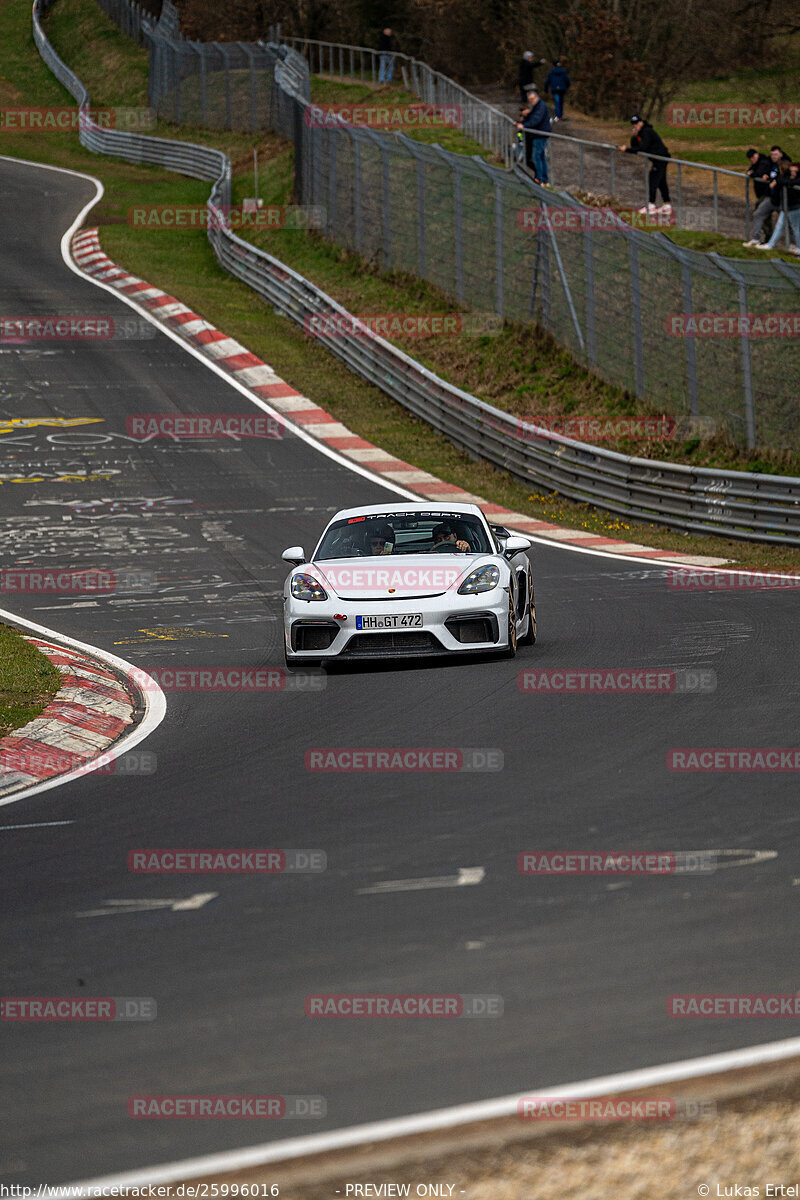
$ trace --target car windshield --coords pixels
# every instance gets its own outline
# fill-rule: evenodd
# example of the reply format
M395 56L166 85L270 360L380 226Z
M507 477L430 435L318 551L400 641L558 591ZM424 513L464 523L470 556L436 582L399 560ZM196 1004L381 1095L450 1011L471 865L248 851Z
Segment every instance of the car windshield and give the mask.
M390 554L399 555L437 553L476 554L493 553L495 550L480 519L470 514L431 511L386 513L345 518L332 524L325 533L314 558L320 560L360 557Z

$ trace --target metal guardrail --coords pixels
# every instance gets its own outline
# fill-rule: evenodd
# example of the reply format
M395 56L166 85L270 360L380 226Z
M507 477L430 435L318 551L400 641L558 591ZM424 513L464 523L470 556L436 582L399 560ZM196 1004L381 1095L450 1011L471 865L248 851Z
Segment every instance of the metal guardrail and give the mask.
M406 88L415 92L425 103L459 108L462 116L460 131L502 159L509 170L515 162L516 122L500 110L477 97L453 80L411 56L393 52L391 56L396 62ZM577 158L577 186L584 190L587 152L597 157L599 151L607 152L606 176L608 193L615 196L621 164L630 171L633 158L639 159L643 167L642 204L648 203L648 172L650 159L674 165L677 170L675 207L678 226L684 224L686 206L684 202L684 176L686 170L710 173L712 181L713 232L719 232L720 205L718 176L726 176L740 180L743 191L743 231L748 240L751 234L750 192L751 180L745 173L674 157L665 158L654 154L634 156L620 151L618 146L552 131L544 134L551 149L550 182L557 182L562 160L555 152L558 146L574 148ZM270 28L270 41L289 46L306 56L311 71L322 75L374 84L378 81L382 52L370 48L295 37L282 37L278 25ZM590 186L599 191L600 183L594 178Z
M684 531L800 546L800 478L719 470L634 458L569 439L512 416L451 385L384 340L364 329L364 337L325 336L323 322L314 335L361 377L374 384L469 453L492 463L523 481L634 519L654 522ZM57 56L41 28L40 17L52 0L33 0L33 35L44 61L75 98L81 108L80 140L88 149L138 162L155 164L212 182L208 238L221 267L258 293L278 311L306 328L314 318L334 315L346 322L357 322L341 305L280 261L232 233L225 225L219 208L230 203L231 162L223 152L192 144L98 127L88 114L89 96L84 85ZM297 120L306 82L290 51L276 54L275 81L284 102L279 104L275 122L282 126Z

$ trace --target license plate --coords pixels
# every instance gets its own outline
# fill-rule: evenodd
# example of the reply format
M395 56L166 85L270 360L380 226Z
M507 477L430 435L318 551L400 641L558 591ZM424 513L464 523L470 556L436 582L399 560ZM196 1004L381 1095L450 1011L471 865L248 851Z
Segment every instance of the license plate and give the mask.
M423 623L422 614L402 614L366 616L356 616L356 630L376 630L421 627Z

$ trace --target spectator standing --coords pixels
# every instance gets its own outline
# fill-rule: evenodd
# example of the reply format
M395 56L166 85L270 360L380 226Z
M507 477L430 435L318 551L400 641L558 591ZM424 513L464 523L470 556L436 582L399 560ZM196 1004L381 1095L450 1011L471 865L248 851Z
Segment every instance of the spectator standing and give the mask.
M553 120L557 122L563 119L563 107L565 95L570 86L571 81L568 73L558 58L554 63L547 76L544 87L546 93L550 92L553 97L555 113Z
M546 135L551 129L550 113L546 103L540 97L535 87L529 87L527 95L529 111L517 128L524 131L526 147L526 163L532 170L537 183L548 185L549 181L546 153Z
M751 169L746 173L754 178L754 190L759 198L759 184L765 189L766 194L760 201L753 215L753 238L743 245L759 248L765 246L770 234L772 214L777 214L780 204L780 189L771 186L778 178L782 165L786 166L791 160L779 145L773 145L770 150L769 157L760 154L757 161L752 156L759 152L752 148L746 152L751 162Z
M770 185L772 163L771 158L759 152L757 148L751 146L746 153L750 165L746 173L753 181L756 204L752 217L752 238L742 244L747 247L755 247L768 240L768 236L771 232L772 196Z
M663 141L653 127L637 114L629 119L633 129L629 146L620 145L619 149L624 152L659 156L666 159L670 158L670 152ZM672 209L666 177L667 163L651 159L648 180L649 203L639 212L651 214L658 212L671 213ZM657 189L661 192L663 203L659 209L655 203Z
M391 28L386 27L379 36L378 49L380 55L378 84L391 83L393 76L394 59L393 48L393 37Z
M780 249L779 244L787 217L792 238L794 243L790 248L791 253L800 255L800 163L792 162L788 164L781 162L777 176L770 185L774 193L773 206L778 210L778 219L770 241L757 247L765 250Z
M527 100L527 90L533 84L534 76L534 57L532 51L526 50L523 55L519 65L518 80L518 86L522 104L525 105Z

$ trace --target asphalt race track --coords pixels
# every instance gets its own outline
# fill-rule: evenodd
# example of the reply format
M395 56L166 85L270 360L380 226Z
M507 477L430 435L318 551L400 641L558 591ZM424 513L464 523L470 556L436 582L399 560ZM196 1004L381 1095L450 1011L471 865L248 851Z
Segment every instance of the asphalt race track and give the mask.
M776 774L673 774L665 766L670 747L792 746L797 743L797 601L793 592L678 592L667 589L664 567L533 546L540 641L511 661L352 667L327 674L324 691L167 693L167 717L140 749L155 752L158 770L146 777L90 776L0 810L0 948L3 995L154 997L158 1019L144 1023L2 1023L0 1181L9 1184L53 1184L775 1040L796 1033L792 1020L670 1019L665 1002L670 993L793 993L798 820L796 776ZM0 426L0 565L153 571L155 587L126 595L2 595L3 608L123 656L143 668L283 665L280 619L285 546L312 543L333 510L393 496L290 434L279 440L131 441L125 433L128 415L156 412L253 414L250 401L159 331L150 338L0 346L0 418L95 420L72 428ZM0 314L133 315L125 304L70 272L60 257L59 240L94 189L80 178L3 161L0 165ZM703 875L627 879L523 877L515 862L524 850L689 850L722 848L777 851L777 857ZM518 672L528 667L700 667L718 674L713 694L541 696L518 691ZM300 875L141 875L127 871L127 854L136 848L320 848L329 856L326 873ZM319 992L490 994L504 997L503 1017L469 1020L309 1020L304 997ZM325 1119L264 1121L133 1120L126 1115L129 1096L166 1093L323 1095ZM502 751L505 767L496 773L310 773L303 760L310 747L487 747ZM476 885L360 894L378 882L455 875L465 866L486 870ZM207 891L217 896L197 909L111 912L107 900L182 899Z

